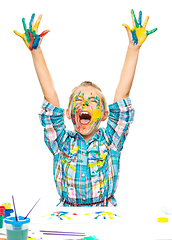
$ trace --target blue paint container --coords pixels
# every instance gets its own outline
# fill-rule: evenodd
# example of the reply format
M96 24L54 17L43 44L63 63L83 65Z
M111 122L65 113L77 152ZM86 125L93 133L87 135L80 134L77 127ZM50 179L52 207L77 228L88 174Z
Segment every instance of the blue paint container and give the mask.
M4 216L5 218L10 216L10 214L14 212L13 209L5 209L4 212Z

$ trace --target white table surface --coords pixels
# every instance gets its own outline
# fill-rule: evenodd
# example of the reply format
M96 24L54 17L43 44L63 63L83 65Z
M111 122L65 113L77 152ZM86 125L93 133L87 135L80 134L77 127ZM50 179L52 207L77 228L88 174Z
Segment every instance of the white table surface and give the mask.
M144 211L138 210L137 214L132 214L132 210L130 210L130 214L122 212L119 208L54 208L53 210L43 214L44 216L55 211L63 211L71 213L75 212L78 216L74 219L63 221L54 220L52 219L47 221L46 217L41 217L41 215L34 217L30 216L31 220L30 224L29 229L36 230L40 229L47 230L56 231L81 232L86 233L86 237L87 236L93 235L100 240L105 240L109 239L122 240L146 239L147 240L151 239L155 240L164 239L172 240L172 215L167 214L163 213L161 207L155 207L155 208L146 212L144 209ZM102 216L94 220L95 215L91 215L93 213L98 211L111 212L121 216L120 218L116 218L112 220L108 218L108 217L104 220ZM43 239L48 240L54 239L58 240L69 239L81 239L82 237L50 236L43 235ZM160 223L156 220L160 217L168 217L168 223ZM84 217L85 213L90 213L90 217L90 219L88 222L88 218Z

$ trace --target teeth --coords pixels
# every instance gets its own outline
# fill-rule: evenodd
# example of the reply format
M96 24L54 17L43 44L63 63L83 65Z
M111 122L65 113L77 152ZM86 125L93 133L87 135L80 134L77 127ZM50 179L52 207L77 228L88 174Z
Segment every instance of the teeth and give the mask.
M80 116L83 114L90 114L88 112L84 111L83 110L80 114Z

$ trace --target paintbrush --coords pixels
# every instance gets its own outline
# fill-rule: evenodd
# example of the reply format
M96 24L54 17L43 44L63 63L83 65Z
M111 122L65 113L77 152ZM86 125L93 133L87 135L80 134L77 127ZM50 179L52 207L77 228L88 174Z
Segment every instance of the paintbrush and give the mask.
M39 198L38 200L29 212L24 219L28 218L27 217L36 205L39 201L41 199Z
M36 231L28 230L31 231L31 234L37 234L52 235L58 235L73 236L86 236L85 233L75 232L70 232L56 231L50 231L40 230Z
M14 206L14 210L16 221L18 221L16 211L14 199L13 195L12 197L13 205Z

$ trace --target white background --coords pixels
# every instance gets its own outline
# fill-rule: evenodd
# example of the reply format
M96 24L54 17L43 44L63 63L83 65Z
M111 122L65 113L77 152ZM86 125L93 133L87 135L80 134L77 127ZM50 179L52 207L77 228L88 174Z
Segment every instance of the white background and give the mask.
M39 29L39 33L46 29L50 29L50 33L45 36L42 43L42 49L60 100L60 106L66 110L68 103L68 99L72 89L83 81L89 80L97 84L102 89L109 105L113 102L116 87L118 83L128 44L128 39L125 28L121 25L125 23L131 26L131 18L130 11L133 7L137 18L139 10L143 10L143 22L148 14L150 18L147 27L147 31L157 27L158 31L148 37L141 48L133 85L130 96L136 112L135 118L121 156L121 171L116 196L119 206L127 210L134 215L139 211L151 210L153 206L172 205L171 185L172 181L171 166L171 116L171 58L172 50L171 43L172 39L171 24L171 1L154 1L147 0L143 1L131 0L111 1L92 0L48 1L34 0L26 1L10 1L1 2L1 9L0 20L1 24L0 53L1 68L0 101L1 105L0 112L1 139L0 148L0 204L4 202L11 202L11 196L14 195L17 210L25 214L40 197L47 200L48 204L56 205L58 198L53 178L53 157L44 143L43 129L39 121L38 114L41 108L43 97L33 65L31 55L21 38L17 37L12 30L16 30L23 33L22 18L25 17L28 26L32 12L36 13L35 20L40 14L44 14ZM68 129L73 130L72 124L66 118L66 125Z

